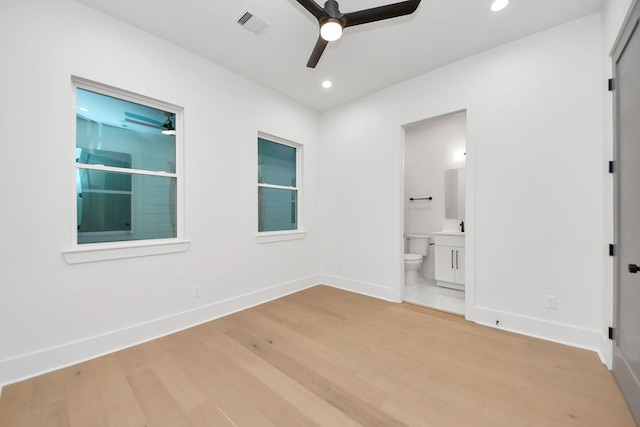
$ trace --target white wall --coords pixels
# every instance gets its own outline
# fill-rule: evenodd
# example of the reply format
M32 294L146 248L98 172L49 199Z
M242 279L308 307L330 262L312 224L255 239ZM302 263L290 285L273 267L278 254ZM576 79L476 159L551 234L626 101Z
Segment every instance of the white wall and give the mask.
M607 237L608 175L604 177L602 135L608 136L604 83L601 15L587 17L447 66L322 115L173 46L69 0L13 0L0 3L0 46L4 58L0 73L0 117L6 126L0 148L0 178L7 184L2 200L0 291L0 384L117 349L321 282L393 300L401 300L403 190L402 186L403 126L454 111L467 109L467 173L470 180L467 197L468 316L485 323L499 322L505 328L606 352L605 329L610 323L610 284L605 283L610 262L602 247ZM192 244L186 253L73 265L66 264L61 252L71 246L73 197L73 100L70 75L80 76L185 107L186 233ZM256 174L256 137L258 130L304 144L305 224L309 232L305 240L259 245L254 241L257 221ZM558 296L558 310L543 308L545 294ZM608 35L616 31L617 19L604 20ZM202 299L191 298L193 285L202 285ZM620 16L619 2L604 16Z
M600 13L540 33L444 67L324 114L322 119L321 162L332 162L332 175L324 177L323 206L341 206L341 210L323 209L322 214L332 227L326 234L325 271L329 277L340 276L345 287L394 299L401 299L402 238L401 219L402 125L446 113L468 109L467 169L469 182L467 234L468 302L467 317L492 325L499 319L500 327L601 351L605 343L603 324L603 208L600 196L603 192L602 136L603 132L603 110L602 29ZM557 296L557 310L547 309L544 304L547 293Z
M6 125L0 146L0 177L5 185L2 197L0 295L0 385L53 368L108 352L315 284L318 270L318 220L310 204L316 197L318 114L277 94L165 42L69 0L13 0L0 3L0 49L3 53L0 84L0 116ZM61 252L71 247L73 198L74 102L71 86L72 74L185 107L186 237L191 240L190 250L183 253L73 265L66 264ZM304 240L257 245L257 134L260 130L304 145L305 223L309 233ZM202 286L202 297L194 300L191 287Z

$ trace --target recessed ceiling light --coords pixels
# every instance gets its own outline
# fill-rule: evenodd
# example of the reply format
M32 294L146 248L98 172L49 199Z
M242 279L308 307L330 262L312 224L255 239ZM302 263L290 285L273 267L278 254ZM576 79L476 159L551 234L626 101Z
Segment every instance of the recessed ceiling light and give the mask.
M332 87L332 82L328 80L326 80L322 82L322 87L326 89L327 89Z
M509 0L496 0L492 3L491 8L491 10L495 12L499 11L505 8L509 4Z

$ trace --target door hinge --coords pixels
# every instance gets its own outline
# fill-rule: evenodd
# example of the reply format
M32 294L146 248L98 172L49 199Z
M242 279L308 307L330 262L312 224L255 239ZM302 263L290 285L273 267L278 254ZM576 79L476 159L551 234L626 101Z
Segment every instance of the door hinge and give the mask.
M615 256L615 245L613 244L609 244L609 255L611 256Z
M615 83L613 78L609 78L611 79L608 79L608 90L611 91L615 90Z
M608 330L608 336L610 340L613 340L614 338L614 329L613 327L609 327Z
M608 163L609 173L614 173L615 171L615 161L609 161Z

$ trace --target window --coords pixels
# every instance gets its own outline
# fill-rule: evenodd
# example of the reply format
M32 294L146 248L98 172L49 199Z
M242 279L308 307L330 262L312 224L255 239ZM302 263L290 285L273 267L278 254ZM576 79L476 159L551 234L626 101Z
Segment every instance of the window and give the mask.
M258 229L259 233L269 233L292 234L292 232L301 232L300 227L300 165L301 149L299 145L266 135L259 135L258 140ZM304 236L291 237L299 238Z
M167 244L182 239L180 199L181 199L180 136L176 129L180 129L181 108L81 79L73 79L76 96L75 178L76 202L75 213L74 250L64 252L71 254L85 249L122 248L153 244ZM111 253L109 259L124 257ZM175 252L165 247L160 253Z
M80 165L76 170L77 180L77 221L78 243L91 243L105 238L100 236L109 236L115 240L119 236L128 236L131 229L131 212L132 178L131 174L119 174L87 169ZM82 165L100 165L124 168L131 168L131 154L94 149L80 148L76 147L76 162ZM119 233L110 233L106 232L121 232Z

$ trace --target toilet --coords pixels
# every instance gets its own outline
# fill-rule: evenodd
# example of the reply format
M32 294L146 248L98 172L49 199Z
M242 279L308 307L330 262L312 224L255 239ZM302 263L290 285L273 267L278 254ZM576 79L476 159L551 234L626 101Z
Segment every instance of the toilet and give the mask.
M408 252L404 254L405 278L405 285L414 285L418 283L418 279L424 259L428 254L429 249L430 237L429 235L409 234L406 237L408 241Z

